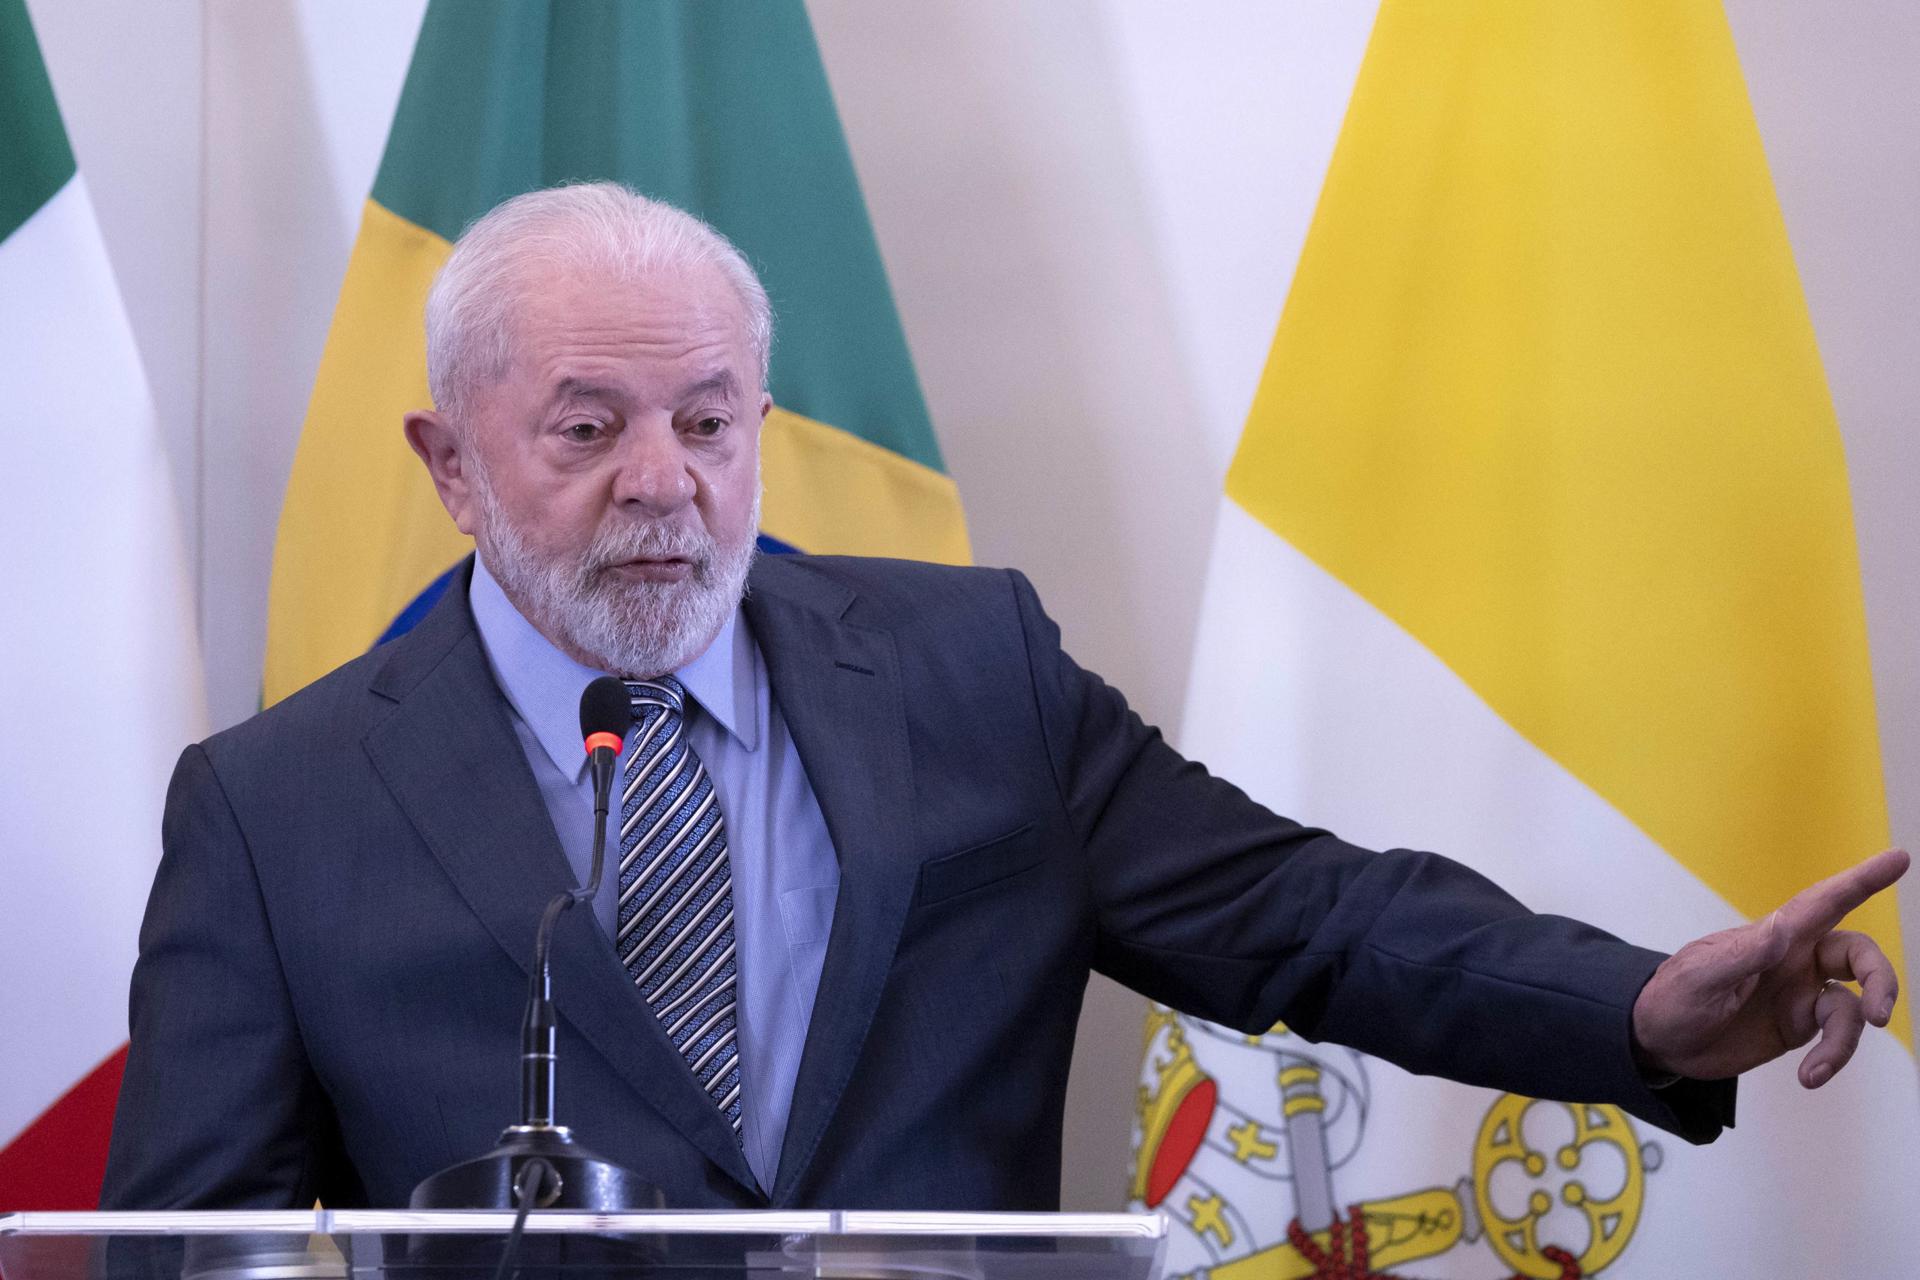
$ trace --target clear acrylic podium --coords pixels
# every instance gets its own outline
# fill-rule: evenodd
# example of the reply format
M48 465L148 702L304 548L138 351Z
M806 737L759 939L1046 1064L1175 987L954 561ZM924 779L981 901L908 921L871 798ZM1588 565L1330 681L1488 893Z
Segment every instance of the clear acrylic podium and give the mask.
M1165 1224L1158 1216L1113 1214L961 1214L877 1212L654 1212L625 1214L532 1212L514 1258L520 1280L637 1280L641 1277L790 1280L1155 1280L1165 1245ZM492 1278L514 1222L510 1212L314 1211L310 1212L22 1213L0 1217L0 1280L443 1280Z

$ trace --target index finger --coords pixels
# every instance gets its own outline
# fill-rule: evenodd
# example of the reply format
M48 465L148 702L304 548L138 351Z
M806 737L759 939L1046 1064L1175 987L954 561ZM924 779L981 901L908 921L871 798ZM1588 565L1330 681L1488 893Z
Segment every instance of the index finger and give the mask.
M1849 913L1875 895L1895 883L1907 870L1911 858L1905 850L1889 849L1813 885L1797 894L1780 909L1779 918L1797 942L1829 933Z

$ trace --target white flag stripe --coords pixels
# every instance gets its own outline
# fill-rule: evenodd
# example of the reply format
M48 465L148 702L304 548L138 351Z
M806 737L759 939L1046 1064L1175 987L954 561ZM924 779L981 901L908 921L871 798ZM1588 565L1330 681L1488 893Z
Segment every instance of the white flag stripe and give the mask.
M5 386L7 500L0 503L0 574L9 598L0 613L0 660L19 677L9 683L0 742L0 856L5 859L6 892L0 895L0 961L8 972L4 1023L35 1033L0 1035L0 1144L9 1139L125 1041L127 988L141 915L155 862L165 785L180 748L206 731L187 567L151 398L82 178L75 177L0 245L0 385Z

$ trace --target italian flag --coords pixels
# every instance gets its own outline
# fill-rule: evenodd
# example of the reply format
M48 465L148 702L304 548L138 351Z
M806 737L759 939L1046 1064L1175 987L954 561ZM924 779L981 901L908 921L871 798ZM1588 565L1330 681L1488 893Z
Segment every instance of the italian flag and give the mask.
M0 738L0 1177L0 1211L92 1208L97 1200L127 1034L127 990L146 896L158 858L161 809L171 766L182 747L207 732L189 572L150 393L85 186L79 174L22 0L0 0L0 379L8 498L0 507L0 660L9 674Z
M770 390L777 405L762 431L764 549L883 555L962 563L971 557L958 491L946 475L807 15L801 2L616 4L597 0L434 0L429 4L336 308L283 508L274 555L264 693L270 703L413 624L472 545L455 530L400 433L403 413L428 405L422 311L431 280L465 226L511 195L566 181L615 179L700 216L736 242L761 274L778 314Z
M1888 845L1889 836L1846 462L1814 335L1725 15L1715 1L1432 4L1384 0L1223 494L1181 745L1273 808L1375 847L1433 848L1471 863L1529 903L1664 949L1772 911L1798 889ZM1699 1149L1605 1107L1545 1103L1440 1083L1277 1028L1252 1038L1155 1009L1141 1083L1133 1198L1174 1218L1171 1271L1221 1280L1271 1280L1383 1270L1422 1276L1906 1275L1915 1270L1909 1228L1920 1183L1920 1093L1906 1003L1889 1029L1869 1028L1852 1065L1824 1090L1802 1091L1790 1056L1741 1081L1737 1129ZM1900 960L1900 925L1889 893L1853 919Z

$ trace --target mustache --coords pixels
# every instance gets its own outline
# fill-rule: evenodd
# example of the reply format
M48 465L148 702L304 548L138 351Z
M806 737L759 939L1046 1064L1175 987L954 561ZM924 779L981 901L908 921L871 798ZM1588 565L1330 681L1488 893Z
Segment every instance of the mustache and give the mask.
M716 539L701 531L680 526L641 524L611 526L598 533L582 557L582 567L588 575L637 559L683 559L692 563L698 573L703 573L711 566L717 551Z

